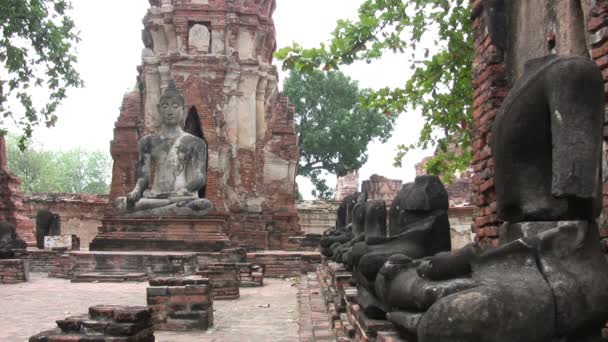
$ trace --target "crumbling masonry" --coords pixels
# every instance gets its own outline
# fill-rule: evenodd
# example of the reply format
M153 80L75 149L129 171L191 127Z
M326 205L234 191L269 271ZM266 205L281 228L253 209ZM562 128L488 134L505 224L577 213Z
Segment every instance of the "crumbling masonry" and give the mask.
M272 15L276 6L275 0L150 0L151 7L144 19L142 64L138 69L139 89L125 95L120 115L117 121L111 148L114 164L110 198L122 196L132 189L136 180L137 142L140 137L156 130L159 119L157 105L161 93L173 79L185 97L188 112L185 130L204 139L208 145L208 158L207 185L202 195L213 202L217 210L214 215L225 216L227 221L226 231L234 243L265 249L290 249L288 238L300 232L295 204L295 180L299 155L294 125L294 108L278 92L278 77L276 67L272 65L272 55L276 48L275 31Z

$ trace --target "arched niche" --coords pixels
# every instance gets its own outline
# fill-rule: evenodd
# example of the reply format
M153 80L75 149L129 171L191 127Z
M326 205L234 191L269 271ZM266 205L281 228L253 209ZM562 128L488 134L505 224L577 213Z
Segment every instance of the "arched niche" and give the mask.
M198 137L202 139L207 143L201 125L201 121L196 109L193 105L189 110L185 121L184 130L188 133ZM206 190L207 186L206 185L198 192L199 198L206 198ZM208 168L208 151L206 151L205 174L207 174Z

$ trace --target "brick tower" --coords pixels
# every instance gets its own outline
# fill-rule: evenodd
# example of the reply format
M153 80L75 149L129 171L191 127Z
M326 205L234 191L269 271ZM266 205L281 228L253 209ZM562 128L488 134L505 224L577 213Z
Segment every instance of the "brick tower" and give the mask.
M278 91L278 76L276 67L272 65L272 57L276 48L275 29L272 17L277 2L272 0L150 0L151 7L144 18L142 65L138 69L138 90L126 95L116 125L111 150L114 161L111 198L124 195L132 189L136 178L137 142L140 137L157 130L159 118L157 104L162 92L173 79L186 99L187 110L186 131L204 139L208 145L207 185L200 195L212 200L217 210L213 217L225 217L225 230L234 244L267 249L289 249L288 237L300 232L295 204L295 179L299 153L294 125L294 109Z

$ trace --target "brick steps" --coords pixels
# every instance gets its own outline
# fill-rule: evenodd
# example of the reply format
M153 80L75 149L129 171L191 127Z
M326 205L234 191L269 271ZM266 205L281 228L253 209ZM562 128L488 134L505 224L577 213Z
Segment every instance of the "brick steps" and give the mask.
M122 282L140 282L148 280L149 276L145 273L129 272L92 272L88 273L83 273L75 275L71 282L75 283L98 282L109 282L113 283Z
M191 251L220 251L226 247L229 241L225 240L214 240L216 241L204 240L200 241L189 238L185 238L177 240L155 239L123 238L114 238L101 237L96 239L91 245L97 251L130 251L134 250L141 251L176 251L180 250Z
M88 314L69 317L56 321L58 328L42 332L30 338L29 341L36 342L66 342L87 341L110 342L122 341L127 342L151 342L155 341L154 332L154 327L151 318L151 312L145 307L132 307L109 305L101 305L90 307Z
M68 269L69 273L64 276L73 279L77 282L99 281L108 282L137 281L146 280L150 277L167 276L186 276L191 274L197 269L196 258L196 253L172 252L73 252L61 257L62 268Z
M225 220L213 217L192 219L176 218L147 218L106 218L102 220L102 225L98 230L98 234L90 245L90 249L96 251L178 251L217 252L230 246L230 241L224 231Z

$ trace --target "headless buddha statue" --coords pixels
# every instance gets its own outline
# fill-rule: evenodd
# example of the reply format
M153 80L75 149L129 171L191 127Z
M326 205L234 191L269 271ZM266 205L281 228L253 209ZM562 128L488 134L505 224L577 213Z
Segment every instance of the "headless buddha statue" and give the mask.
M139 141L138 179L134 188L127 196L117 198L115 206L120 212L125 213L129 216L143 216L192 215L199 216L207 214L213 207L210 201L198 198L198 192L206 183L206 172L207 146L204 140L188 133L183 130L185 118L185 101L172 81L160 98L159 109L161 121L161 128L158 133L144 136Z
M405 254L392 255L379 271L375 279L375 294L389 311L387 317L407 340L423 342L456 341L501 342L519 341L542 342L581 342L602 341L600 332L608 317L608 264L600 246L597 220L602 206L602 134L604 115L604 87L600 71L593 61L583 57L550 55L527 62L524 76L515 83L494 120L492 148L494 159L497 215L506 222L501 227L499 246L494 248L470 245L450 253L441 253L425 260L412 260Z

